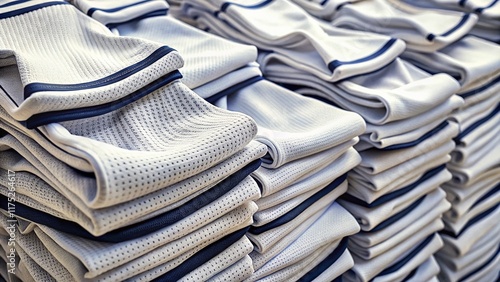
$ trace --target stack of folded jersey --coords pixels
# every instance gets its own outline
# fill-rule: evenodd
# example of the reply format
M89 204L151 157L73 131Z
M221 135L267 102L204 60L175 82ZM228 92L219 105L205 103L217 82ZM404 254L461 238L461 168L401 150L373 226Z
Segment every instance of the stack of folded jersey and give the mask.
M468 0L403 0L406 2L413 5L427 8L467 12L476 14L479 19L477 23L469 33L476 36L493 42L500 43L500 34L498 30L500 27L500 1Z
M252 175L257 181L264 197L257 202L259 211L254 215L254 223L248 235L255 245L255 250L250 254L255 272L248 280L269 279L312 279L316 278L330 280L339 276L353 265L353 261L348 251L345 237L359 231L359 225L346 210L333 201L347 190L346 173L360 162L360 157L353 147L358 141L358 137L365 129L365 123L359 115L345 111L310 98L304 97L263 79L255 61L257 53L255 47L234 43L183 24L168 16L158 16L115 24L112 29L120 35L138 37L168 44L180 52L185 60L185 66L182 70L185 80L200 96L222 107L247 114L255 120L258 128L255 140L267 146L269 152L262 159L264 165ZM119 10L114 9L115 19ZM89 2L79 2L81 6ZM238 278L245 278L244 273Z
M451 117L460 125L460 133L455 139L456 147L452 153L452 158L448 166L453 175L453 179L443 186L453 207L444 215L445 229L441 234L446 245L437 255L441 268L441 279L448 281L493 281L498 277L500 256L499 249L500 240L498 218L500 211L500 188L499 184L500 178L500 113L500 48L497 44L472 36L467 36L436 53L426 54L414 52L405 52L405 57L431 72L445 72L455 77L462 84L458 94L464 98L466 104Z
M3 176L15 171L14 181L6 177L0 180L2 220L2 237L11 236L11 220L15 220L15 273L23 280L49 281L94 280L160 280L227 279L244 269L249 276L253 271L249 254L253 247L246 234L257 208L255 202L261 195L258 185L249 175L260 166L260 158L266 154L266 146L252 140L257 133L257 125L249 116L215 107L202 99L179 80L183 61L177 51L161 43L136 38L115 36L109 29L63 1L39 1L12 1L0 6L1 47L3 54L0 65L0 172ZM167 6L161 1L154 1L154 8L164 14ZM15 199L15 206L8 206L9 199Z
M463 105L463 99L454 94L461 86L448 74L432 75L397 57L405 47L403 41L369 33L339 29L311 17L300 8L287 1L257 1L249 2L198 1L186 0L181 6L182 11L202 27L235 40L252 43L261 49L259 61L266 77L277 82L294 86L294 90L305 95L315 96L360 114L367 121L367 129L356 148L361 151L362 162L349 176L349 189L339 202L358 219L363 232L353 237L350 247L355 263L353 270L344 278L366 280L374 279L389 280L408 277L418 282L435 277L440 272L433 255L443 244L436 232L444 227L440 217L450 206L439 186L452 178L444 165L449 159L454 146L452 139L458 132L458 124L445 121L452 111ZM437 48L451 43L451 39L439 39ZM244 96L241 96L238 105L245 105ZM257 202L266 203L265 196ZM343 48L348 42L352 49ZM258 224L259 211L255 217ZM473 15L471 21L476 22Z

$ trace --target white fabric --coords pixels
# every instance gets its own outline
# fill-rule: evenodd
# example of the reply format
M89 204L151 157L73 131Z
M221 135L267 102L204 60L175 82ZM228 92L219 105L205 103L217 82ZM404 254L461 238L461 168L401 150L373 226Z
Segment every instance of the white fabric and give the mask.
M490 271L493 269L500 269L500 267L497 266L500 261L500 255L497 253L498 245L491 249L491 251L484 254L462 269L455 271L451 270L446 264L441 264L441 270L440 277L445 281L457 281L461 280L464 276L477 269L484 265L489 259L494 258L493 261L486 265L485 269L481 269L479 273L474 274L471 278L464 280L465 281L478 281L481 274L489 270ZM474 280L472 277L479 277Z
M485 256L488 256L487 253L490 253L489 257L493 256L493 253L497 251L498 245L500 242L500 234L491 234L491 238L487 238L487 240L483 239L477 243L480 245L474 247L471 251L464 256L460 257L454 257L447 254L443 252L437 252L436 256L440 262L446 264L450 271L458 271L463 269L477 260ZM484 240L486 242L480 242Z
M205 170L222 161L240 150L251 141L257 130L256 125L248 116L219 109L205 102L180 82L174 82L123 108L111 113L92 118L59 124L55 123L39 128L50 141L64 150L85 159L92 164L97 181L97 187L83 190L75 189L75 194L90 207L95 208L109 206L124 202L155 191L178 182ZM146 174L157 181L148 181ZM188 114L184 107L191 109ZM193 123L200 125L194 128ZM143 189L135 189L139 185ZM137 177L128 177L135 174Z
M247 278L250 277L253 272L252 262L249 256L245 256L244 258L210 279L208 281L212 282L225 281L233 281L237 282L239 281L243 281Z
M209 279L223 271L239 261L243 259L253 250L253 246L246 236L244 236L239 240L213 258L209 260L191 272L184 276L177 281L189 282L187 281L205 281Z
M365 130L365 124L362 118L357 114L336 108L311 98L303 97L268 81L260 81L227 97L228 109L244 113L252 117L258 125L258 131L255 140L263 143L269 147L268 157L263 158L263 167L277 168L291 161L317 153L348 141L356 137ZM289 113L293 108L293 116Z
M498 217L500 214L500 205L491 213L480 221L471 226L465 231L457 238L453 238L447 235L443 234L441 236L444 242L447 247L446 252L450 252L453 254L462 256L470 252L475 244L479 241L485 236L490 233L495 234L500 231L500 225L498 225Z
M266 260L266 258L255 252L250 255L256 262L254 264L256 271L252 276L252 280L261 278L293 264L297 263L304 259L313 252L323 246L329 245L335 241L338 241L344 237L357 233L359 230L359 226L351 215L339 205L334 202L325 212L322 216L299 237L278 254L270 259L262 266L256 267L256 263L260 265L262 260Z
M292 185L281 191L267 197L262 198L256 201L257 205L259 206L259 210L254 216L254 226L260 226L270 222L289 212L315 194L319 192L327 186L333 181L354 167L359 160L357 157L357 153L353 148L352 150L347 152L352 156L347 155L334 164L327 167L323 170L296 184ZM345 193L347 188L343 189L335 188L335 190L339 189L337 195L339 196ZM264 200L265 206L261 206L259 200Z
M391 145L414 141L437 126L446 119L451 112L459 108L464 103L462 99L456 95L453 95L444 103L416 117L393 122L378 126L368 123L366 133L369 134L369 138L365 138L363 134L362 138L377 148L384 148Z
M361 232L350 237L350 239L358 245L368 249L369 248L381 244L397 235L400 232L404 232L405 228L410 228L416 221L429 221L437 217L450 208L450 204L445 199L446 194L440 190L440 193L433 193L426 196L420 205L419 205L413 210L399 220L390 225L386 228L373 232ZM434 207L431 209L428 207Z
M479 176L471 183L462 184L454 183L449 183L443 184L443 188L447 191L449 201L453 203L464 201L476 192L484 188L485 186L492 185L500 181L500 167L486 171Z
M497 95L491 95L491 96L477 102L473 104L465 105L458 111L455 112L450 115L450 118L461 125L461 129L463 130L470 126L474 122L481 119L490 113L500 101L500 97ZM495 93L498 93L498 90L500 90L500 83L499 83L489 87L487 89L495 90L496 89ZM471 96L473 97L479 94L476 94Z
M435 256L432 256L419 266L416 272L410 279L409 279L405 281L411 282L415 282L428 281L439 274L440 270L439 264L438 263L434 257Z
M323 197L305 210L300 214L292 220L287 223L257 235L249 233L247 235L254 244L255 245L255 249L262 253L266 252L267 250L279 241L285 238L291 232L296 228L300 228L301 224L311 217L315 215L318 211L323 210L331 204L338 196L337 190L341 190L345 189L347 185L347 181L344 181L339 187Z
M447 221L445 217L446 230L453 231L456 235L460 232L467 223L470 220L481 213L487 210L500 203L500 192L495 193L497 194L492 195L478 204L457 220L453 221Z
M267 77L273 81L303 86L317 90L317 92L305 90L298 90L303 94L316 94L330 100L346 109L359 113L368 122L374 124L383 124L416 116L430 110L443 103L459 90L459 84L448 75L444 74L431 75L407 62L398 58L388 65L370 73L346 79L334 84L293 68L283 65L264 65L263 70ZM263 55L259 55L260 62ZM416 90L418 95L413 94Z
M318 264L326 258L330 253L334 251L338 244L334 243L324 248L321 248L313 254L300 261L299 262L284 268L267 276L259 280L266 281L296 281L312 269ZM348 269L346 265L342 265L345 269L340 269L344 271ZM338 273L339 276L342 273Z
M73 85L83 83L93 83L114 74L118 74L116 81L109 79L107 84L96 84L81 90L50 91L56 87L33 91L32 95L24 100L23 91L9 91L17 106L5 97L0 98L0 104L17 120L25 120L35 114L53 111L99 105L122 98L182 66L182 58L175 50L163 56L150 65L131 73L123 73L124 69L144 60L155 51L162 47L162 45L133 38L126 38L115 36L104 26L86 16L71 5L63 4L49 6L13 17L8 17L0 20L0 34L10 34L9 39L2 41L1 49L6 50L9 54L2 59L1 66L17 65L18 74L24 87L32 83L43 83ZM3 7L0 12L7 12L49 2L45 0L36 0ZM1 85L7 89L2 79ZM21 39L17 34L23 34ZM34 44L40 48L33 48ZM6 74L2 70L2 77Z
M466 36L461 39L437 52L431 53L420 53L409 51L404 52L403 57L416 65L433 72L444 72L456 77L462 86L461 92L466 92L469 90L474 89L486 84L500 75L500 65L497 63L500 59L500 48L497 44L472 36Z
M271 195L305 179L320 171L333 163L336 163L338 158L345 154L358 140L358 138L354 138L350 140L332 148L319 152L313 155L302 158L288 163L278 168L274 169L267 168L262 166L252 173L252 177L258 182L262 192L262 202L257 202L260 208L266 206L264 203L266 198ZM359 155L355 157L355 159L359 161Z
M350 2L361 1L359 0L350 1L348 0L330 0L326 1L322 0L291 0L295 3L300 6L310 14L315 16L326 20L330 20L334 17L335 13L339 8L340 6Z
M500 164L500 158L498 157L500 154L500 143L493 142L487 145L480 150L484 152L478 152L478 155L482 158L479 158L477 162L475 162L473 166L465 167L459 167L450 163L447 166L447 167L453 175L453 183L464 183L473 182L482 175L481 174L491 169L497 168Z
M374 149L361 152L360 154L362 159L361 162L357 168L358 171L363 171L370 174L376 174L386 170L436 148L456 136L459 132L458 124L450 122L446 127L429 138L418 144L409 148L400 149L396 150L384 151Z
M351 268L354 264L354 262L348 250L345 250L343 254L327 269L324 271L317 277L312 281L314 282L329 281L332 281Z
M414 222L405 229L384 241L374 246L367 248L360 246L355 243L357 241L349 241L349 250L353 253L364 259L368 260L380 255L401 243L401 242L405 240L419 232L424 232L428 234L439 231L439 230L443 229L444 225L440 217L434 218L430 221L425 218L425 217Z
M407 2L414 4L419 4L424 7L435 8L442 8L452 10L472 12L478 13L479 17L482 18L482 17L494 19L500 19L500 4L498 1L482 0L469 0L465 1L449 0L404 0Z
M428 151L421 155L400 164L377 174L369 174L362 170L355 169L349 173L349 180L352 181L351 186L361 189L367 189L375 191L390 191L398 187L400 187L410 179L413 179L418 173L423 172L446 162L450 160L449 154L454 147L454 142L448 141L435 149Z
M476 190L472 187L468 188L476 191L470 195L466 198L459 202L460 198L456 198L456 200L452 202L452 208L444 214L446 220L450 222L455 222L467 213L474 204L484 195L489 192L493 190L498 184L499 179L483 186L477 186L481 189ZM498 197L499 192L498 191L491 197ZM459 190L452 187L453 190ZM445 189L448 193L447 189Z
M295 240L286 242L283 240L277 243L269 250L263 253L255 251L249 254L253 261L254 268L258 270L275 257L281 254L287 247L299 242L305 242L308 240L319 240L319 236L328 236L330 242L341 239L344 237L352 235L359 231L359 226L351 214L338 204L335 201L324 213L297 238Z
M43 167L43 174L16 154L9 151L0 153L4 162L0 163L0 168L18 171L17 191L19 195L18 200L31 207L46 212L55 216L76 222L94 235L98 236L115 229L141 221L145 220L178 207L209 189L224 177L256 158L263 156L266 148L253 141L248 147L218 165L200 174L155 192L121 204L106 208L98 209L90 209L75 197L64 190L62 194L51 187L59 187L47 178L43 180L31 174L23 172L24 170L36 173L39 176L49 176L53 172L57 175L50 178L56 181L63 178L58 178L59 173L64 172L64 166L59 166L60 170ZM239 197L257 199L258 188L248 181L235 190ZM6 194L7 185L5 181L0 181L1 193ZM77 188L79 182L72 178L67 178L74 181L69 183L68 188L73 182ZM78 176L78 172L68 171L73 175ZM14 139L10 144L17 144ZM237 165L231 169L227 169L233 165ZM0 142L5 141L6 135ZM38 161L35 157L31 161ZM136 208L141 205L141 209Z
M184 65L180 70L183 75L182 81L190 88L193 89L215 80L256 60L257 56L257 51L255 47L241 44L216 36L207 33L181 22L178 20L169 16L155 17L121 25L116 28L121 36L130 36L145 39L164 44L176 49L182 56L184 60Z
M146 1L140 0L112 1L79 0L72 0L73 4L83 12L105 25L112 24L123 23L148 14L148 13L155 12L160 10L166 12L169 6L166 1L156 0L150 0Z
M477 15L451 11L422 9L397 1L370 0L372 1L361 1L344 5L336 12L332 22L334 26L350 28L365 31L385 34L402 39L406 42L408 50L417 50L423 52L433 52L442 48L456 41L468 33L478 20ZM372 12L377 10L377 14ZM429 40L429 36L434 36L430 39Z
M360 224L362 230L368 231L376 227L377 225L411 205L414 201L427 194L434 193L439 193L443 191L438 190L439 185L449 180L452 176L445 170L434 176L403 195L376 207L368 208L351 203L341 199L339 201L346 209L354 215Z
M162 264L175 258L185 252L194 248L201 248L228 234L251 224L252 214L258 209L252 201L235 209L209 224L201 223L201 227L197 229L197 225L191 225L189 229L184 228L177 231L173 229L177 224L166 227L156 232L137 239L114 244L91 241L67 234L61 233L47 227L39 226L43 231L68 252L77 257L86 267L89 271L85 274L85 278L96 278L124 279ZM196 246L189 244L194 240L200 240ZM123 270L128 267L128 271Z
M333 162L321 170L313 174L306 178L296 182L276 193L259 198L256 202L259 207L259 212L256 213L256 217L262 211L276 206L305 193L313 190L317 191L319 187L324 187L356 166L360 160L359 155L352 147L341 156Z
M407 254L417 245L424 240L428 236L422 236L420 232L417 236L413 236L408 240L390 250L374 259L366 261L353 254L354 261L355 263L352 269L352 272L347 272L343 277L347 281L367 281L373 278L379 273L396 262ZM404 268L409 268L408 273L422 263L440 248L443 246L443 242L437 234L434 234L432 240L415 256L401 269L393 273L378 278L373 281L389 281L393 278L401 275L400 270L405 270Z
M222 0L200 1L190 0L183 2L184 11L189 17L196 18L196 22L201 26L209 27L211 31L234 40L254 45L264 50L274 50L268 55L273 56L272 60L279 60L296 68L302 69L323 79L333 81L376 70L382 66L391 62L404 48L404 43L398 40L387 46L385 51L369 59L359 59L368 57L381 49L390 39L385 36L362 34L339 29L336 35L327 34L314 19L299 7L287 1L273 1L257 7L247 8L244 7L262 3L262 1L234 1L221 12L221 6L226 2ZM356 63L342 64L332 71L327 66L333 60ZM264 61L259 59L259 63L264 67L271 58L268 58ZM353 44L361 45L356 52L352 52ZM284 22L288 24L276 25Z

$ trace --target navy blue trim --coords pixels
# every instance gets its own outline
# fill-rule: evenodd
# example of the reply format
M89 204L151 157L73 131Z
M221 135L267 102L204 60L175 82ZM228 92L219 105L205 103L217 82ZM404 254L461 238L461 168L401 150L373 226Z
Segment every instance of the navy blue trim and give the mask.
M145 1L138 2L123 6L108 9L98 8L92 8L87 11L87 15L90 16L96 11L110 12L114 12L130 7L142 4L148 2L149 2L149 0L145 0Z
M495 0L493 1L488 5L484 7L478 8L475 9L475 12L480 13L482 13L485 9L489 9L490 8L498 2L498 0Z
M81 108L72 109L49 112L42 113L33 115L24 122L24 125L29 129L55 122L61 122L99 116L114 111L132 103L170 83L183 77L177 69L167 75L154 81L145 87L115 101L99 105Z
M460 0L459 2L459 6L460 6L464 7L467 0Z
M467 92L458 94L459 95L463 98L468 98L466 97L472 96L481 92L487 89L497 83L500 82L500 75L495 78L495 79L484 85L478 88L468 91Z
M150 234L189 216L191 214L222 196L232 189L253 172L260 167L260 161L256 160L251 162L235 173L229 176L210 189L206 191L182 205L176 208L147 220L117 229L100 236L94 236L78 224L74 222L62 219L35 209L16 201L16 215L20 216L36 223L48 226L57 230L95 241L114 243L135 239ZM0 208L7 211L8 200L5 196L0 194Z
M344 61L334 60L328 64L328 69L333 72L336 68L346 64L355 64L364 62L370 60L379 56L382 54L394 44L397 40L398 39L392 38L383 46L383 47L374 53L366 57L351 61Z
M457 281L459 282L463 282L475 274L479 272L484 268L488 266L491 262L493 262L499 254L500 252L500 245L498 245L496 252L484 263L480 266L475 269L462 277Z
M250 227L245 227L226 236L212 243L206 247L201 250L197 252L179 265L173 269L162 275L151 281L158 282L163 282L177 281L211 259L212 259L235 243L239 240L245 235L249 228Z
M346 180L348 174L344 174L310 197L287 213L276 219L264 225L260 226L252 226L250 229L250 233L255 234L260 234L267 231L280 226L287 223L295 218L305 210L311 206L316 202L329 193L337 188L341 184Z
M100 87L112 84L124 79L142 70L151 65L166 55L176 50L167 46L162 46L152 53L146 58L111 75L94 81L76 84L60 84L38 83L31 83L25 86L24 91L24 98L26 99L35 92L46 91L71 91L88 89Z
M343 282L343 279L341 274L340 276L339 276L332 281L330 282Z
M470 210L474 208L474 207L478 205L482 202L486 200L491 196L495 194L500 191L500 184L499 184L493 188L488 192L474 202L474 204L468 209Z
M407 281L414 277L418 270L418 267L414 269L401 281Z
M315 279L336 262L345 251L348 245L348 237L344 237L336 248L323 260L316 266L304 275L300 279L296 280L302 282L306 282L312 281Z
M159 16L165 16L168 14L168 10L167 8L165 9L161 9L147 13L138 17L122 22L110 23L106 24L107 29L111 29L115 28L120 25L129 23L141 20L147 18Z
M437 233L433 233L425 239L414 249L406 256L402 259L397 262L384 270L375 277L370 280L371 281L378 277L390 274L398 270L411 260L414 257L423 249L430 243L436 234Z
M15 10L3 13L0 13L0 19L3 19L27 13L40 9L51 6L58 5L70 5L69 3L60 1L54 1L52 2L48 2L35 5ZM9 2L7 5L10 4Z
M329 0L324 0L319 4L322 6L323 6L327 3L328 3Z
M231 86L205 99L205 100L213 104L218 100L223 97L227 96L236 92L246 87L259 81L263 80L262 76L258 75L250 78L246 80Z
M476 223L483 219L495 211L500 205L500 203L497 203L497 204L485 211L477 215L468 221L456 235L453 231L445 230L439 231L443 234L447 235L451 237L456 238L460 237L463 233Z
M446 164L443 164L426 172L426 173L416 181L409 185L405 187L389 193L382 196L373 202L371 203L367 203L364 201L347 193L341 196L340 198L354 204L362 206L368 208L373 208L381 205L401 196L407 193L425 181L436 175L446 168Z
M220 11L222 12L226 12L226 11L229 6L230 5L234 5L242 8L251 9L256 9L267 5L272 2L274 1L272 0L266 0L258 4L252 5L247 6L242 4L230 2L225 2L221 7Z
M449 30L444 33L443 33L440 35L438 35L444 37L449 35L454 32L461 27L466 23L470 16L470 14L468 13L464 15L458 24ZM433 41L436 36L436 35L435 35L431 33L427 35L426 39L429 41Z
M19 106L16 102L10 95L2 86L3 85L0 85L0 89L2 89L2 90L6 95L14 104L14 106L15 104L18 108Z
M486 122L490 119L494 117L495 115L499 113L500 109L500 103L498 103L496 108L490 113L488 115L477 121L461 132L458 136L454 138L454 140L457 144L461 142L459 141L466 136L475 129L482 125L482 124Z
M391 145L385 148L378 149L384 151L389 151L394 150L403 149L415 146L436 134L441 131L448 126L449 122L445 121L440 124L417 139L409 142Z
M376 232L385 228L397 221L399 220L409 213L414 209L419 206L419 204L423 202L424 198L428 195L425 195L418 199L409 206L398 213L389 218L385 220L369 231L360 231L360 233Z

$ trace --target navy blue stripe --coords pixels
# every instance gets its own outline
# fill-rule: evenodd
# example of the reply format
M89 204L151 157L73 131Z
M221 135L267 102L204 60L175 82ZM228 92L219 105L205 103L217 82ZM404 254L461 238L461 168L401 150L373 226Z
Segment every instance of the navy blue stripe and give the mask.
M70 5L69 3L60 1L55 1L53 2L48 2L35 5L15 10L3 13L0 13L0 19L3 19L27 13L40 9L51 6L58 5Z
M244 167L235 173L229 176L210 189L175 209L156 216L146 221L140 222L114 230L100 236L95 236L76 223L62 219L35 209L18 202L16 202L16 214L31 221L48 226L57 230L95 241L114 243L135 239L152 233L181 220L225 194L232 189L246 177L260 167L260 160L255 160ZM8 211L8 202L5 196L0 194L0 208Z
M87 15L90 16L96 11L113 12L114 12L130 7L142 4L148 2L149 2L149 0L145 0L140 2L134 3L128 5L112 8L108 9L98 8L92 8L87 11Z
M0 89L2 89L2 90L6 95L14 104L14 106L15 104L18 108L19 106L16 102L10 95L2 86L3 85L0 85Z
M489 114L481 119L477 121L464 130L456 137L454 139L457 144L461 142L459 141L466 136L475 129L477 128L486 122L490 119L494 117L500 110L500 103L498 103L496 108Z
M474 203L469 209L469 210L473 209L473 208L489 198L491 196L495 194L500 191L500 184L499 184L492 189L477 200Z
M370 280L371 281L378 277L390 274L398 270L414 257L423 249L430 243L436 234L434 233L433 233L425 239L414 249L406 256L402 259L395 263L395 264L384 270L375 277Z
M464 15L458 24L449 30L444 33L442 33L441 35L437 35L444 37L449 35L454 32L461 27L466 23L470 16L470 14L468 13ZM437 36L435 35L431 33L432 34L428 34L426 38L427 38L428 41L432 41Z
M328 66L329 70L333 72L336 68L346 64L352 64L361 63L375 58L379 56L385 52L387 50L395 43L397 39L393 38L391 38L383 47L374 53L366 57L351 61L343 61L335 60L329 63Z
M499 82L500 82L500 75L493 80L485 85L484 85L480 87L463 93L457 94L459 95L463 98L465 98L474 95L483 91L491 87L495 84Z
M417 139L409 142L397 144L392 145L385 148L381 148L380 150L387 151L401 149L403 149L415 146L429 138L433 136L447 127L448 123L449 122L445 121L440 124L434 128Z
M498 0L495 0L493 1L488 5L487 6L475 9L475 12L480 13L481 13L486 9L490 8L498 2Z
M352 203L368 208L373 208L381 205L401 196L411 191L416 187L425 181L436 175L446 168L445 164L432 169L428 171L420 178L416 181L409 185L405 187L389 193L382 196L373 202L372 203L368 203L358 198L347 193L341 196L341 199L345 200Z
M300 279L296 280L302 282L306 282L312 281L315 279L336 262L345 251L348 245L348 237L344 237L336 248L323 260L316 266L304 275Z
M172 82L175 80L182 78L182 76L178 70L176 70L161 78L156 80L145 87L115 101L99 105L81 108L72 109L42 113L33 115L23 123L28 129L32 129L44 125L51 123L68 121L92 117L102 115L117 110L138 100L147 95Z
M456 238L460 237L463 233L476 223L480 221L492 213L499 207L500 203L497 203L497 204L485 211L477 215L468 221L456 235L453 231L445 230L439 231L443 234L447 235L451 237Z
M110 23L106 24L106 28L107 27L110 29L112 29L120 25L129 23L147 18L159 16L164 16L168 14L168 9L158 9L160 10L153 11L140 16L123 22Z
M267 5L272 2L274 1L272 0L267 0L258 4L246 6L238 3L228 2L223 3L223 4L221 7L220 11L225 12L229 6L229 5L233 5L244 8L249 9L256 9Z
M348 174L344 174L313 195L287 213L276 219L264 225L260 226L252 226L249 231L253 234L260 234L267 231L280 226L287 223L292 220L313 204L332 191L337 188L340 184L346 180Z
M459 2L459 6L462 6L462 8L465 4L467 0L460 0Z
M31 0L20 0L11 2L1 5L0 4L0 8L3 8L18 4L24 3L29 1Z
M387 227L395 222L399 220L409 213L419 205L424 199L427 195L425 195L418 199L409 206L403 210L384 221L379 224L371 230L369 231L360 231L360 233L363 232L361 233L375 232L383 229Z
M329 0L324 0L319 4L322 6L326 4L326 2L327 4Z
M24 98L26 99L35 92L44 91L70 91L81 90L100 87L115 83L140 71L154 63L174 50L173 48L166 46L162 46L149 55L148 57L139 62L125 68L111 75L94 81L76 84L60 84L38 83L31 83L25 86L24 91Z
M228 235L209 245L196 253L183 262L178 266L164 274L151 281L158 282L163 282L177 281L206 262L212 259L235 243L239 240L245 235L249 228L250 227L246 227Z
M462 277L458 280L458 282L462 282L467 280L469 278L475 274L479 272L484 268L494 261L499 254L500 252L500 244L497 248L497 249L493 256L492 256L484 263L480 266L475 269Z
M263 80L263 77L259 75L260 76L255 76L246 80L231 86L205 99L207 101L213 104L214 103L221 98L227 96L236 92L246 87L259 81Z
M416 268L409 273L402 281L407 281L414 277L418 270L418 267Z

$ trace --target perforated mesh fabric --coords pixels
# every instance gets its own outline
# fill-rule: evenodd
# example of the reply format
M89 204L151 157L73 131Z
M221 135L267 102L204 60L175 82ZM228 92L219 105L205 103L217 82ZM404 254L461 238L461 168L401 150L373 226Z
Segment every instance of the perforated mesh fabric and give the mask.
M25 120L34 114L53 111L99 105L122 98L182 66L183 62L179 54L168 47L134 38L129 38L114 36L107 28L88 17L66 2L53 2L38 0L20 3L14 3L3 8L4 12L14 12L21 9L33 9L38 3L42 6L30 12L25 12L16 17L6 17L0 20L0 29L2 34L23 34L23 36L10 36L2 41L2 48L13 53L3 60L2 65L17 64L23 87L33 83L44 83L49 84L38 89L34 87L32 93L26 89L26 94L33 94L25 99L22 95L24 91L9 91L19 106L7 105L1 99L0 104L18 120ZM61 36L66 39L61 41ZM79 87L83 83L85 87Z
M252 262L249 256L246 256L238 262L234 264L230 267L208 280L209 281L215 281L213 282L222 281L243 281L249 277L253 273Z
M263 167L277 168L291 161L315 154L348 141L356 137L364 131L365 127L364 121L359 115L336 108L316 100L301 96L267 81L260 81L227 97L228 109L245 113L252 117L256 122L258 126L257 140L267 145L269 149L269 155L263 159ZM294 108L294 115L290 115L285 111L289 108ZM337 121L332 124L332 120Z
M252 250L253 246L247 237L243 236L239 241L235 243L225 250L221 252L215 257L211 259L199 267L180 279L179 281L206 281L217 275L233 265L246 257Z
M75 197L71 197L67 190L62 190L66 194L61 194L35 176L22 172L18 173L18 186L19 200L24 203L32 202L31 207L47 212L56 216L74 221L80 224L94 235L101 235L108 231L150 218L178 207L211 188L228 175L236 171L253 160L265 154L265 146L252 142L242 150L221 163L199 174L180 182L149 194L121 204L101 209L90 209ZM7 162L2 162L1 167L17 170L26 170L35 172L40 176L48 176L35 170L22 159L8 152L0 152ZM58 180L58 175L64 176L63 171L57 171L51 179ZM13 159L14 163L9 163L9 154ZM70 175L80 175L75 172L66 176L71 179ZM23 194L32 198L32 200L23 198ZM54 171L47 168L43 172L49 172ZM62 164L61 169L69 169ZM77 186L68 186L75 189ZM37 200L37 205L32 201ZM33 157L31 161L37 161ZM73 178L74 183L79 184ZM14 139L12 144L16 144Z

